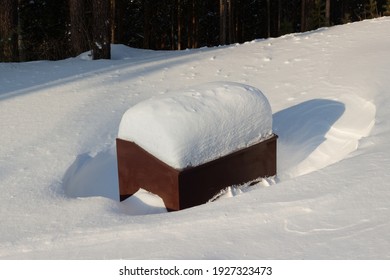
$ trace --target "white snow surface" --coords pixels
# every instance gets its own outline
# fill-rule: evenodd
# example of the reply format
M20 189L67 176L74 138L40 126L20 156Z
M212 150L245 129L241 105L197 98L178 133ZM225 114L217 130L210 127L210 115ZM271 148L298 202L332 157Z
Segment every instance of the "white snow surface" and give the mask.
M135 143L148 152L174 168L181 169L192 166L197 166L260 142L272 135L272 114L270 105L266 97L257 89L243 84L228 82L214 82L200 85L150 98L133 106L124 114L119 127L118 137Z
M133 49L113 44L113 60L90 61L87 54L60 61L40 61L25 63L0 63L0 120L1 126L0 149L0 259L390 259L390 253L390 78L390 17L376 19L277 38L218 47L179 51L154 51ZM235 82L261 89L272 107L272 129L278 136L278 175L253 185L233 186L215 201L181 211L167 213L160 198L142 190L122 203L118 201L115 142L122 116L131 107L154 96L209 82Z

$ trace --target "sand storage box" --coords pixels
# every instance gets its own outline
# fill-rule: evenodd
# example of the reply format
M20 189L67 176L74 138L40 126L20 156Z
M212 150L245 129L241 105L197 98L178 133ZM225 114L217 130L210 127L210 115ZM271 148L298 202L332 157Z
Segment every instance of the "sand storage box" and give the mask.
M225 82L215 82L160 95L139 103L129 109L122 117L117 140L117 151L120 201L122 201L135 193L141 188L160 196L168 210L179 210L205 203L223 189L229 186L241 184L258 178L276 175L276 142L277 136L272 133L272 114L268 99L257 89L247 85Z

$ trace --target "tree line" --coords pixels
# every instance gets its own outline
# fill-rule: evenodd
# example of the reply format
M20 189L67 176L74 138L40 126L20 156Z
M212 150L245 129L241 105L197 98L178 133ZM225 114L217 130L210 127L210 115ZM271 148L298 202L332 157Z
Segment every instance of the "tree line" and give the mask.
M175 50L239 43L255 39L281 36L288 33L309 31L320 27L329 26L366 19L390 15L390 0L240 0L68 0L0 0L0 62L42 60L56 60L78 55L83 52L91 50L92 59L110 58L110 47L111 43L128 45L132 47L159 50Z

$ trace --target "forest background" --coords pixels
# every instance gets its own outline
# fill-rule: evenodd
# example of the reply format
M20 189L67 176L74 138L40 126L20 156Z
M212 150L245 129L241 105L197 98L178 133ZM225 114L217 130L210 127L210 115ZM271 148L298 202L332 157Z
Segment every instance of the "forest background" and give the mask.
M390 0L236 0L65 0L0 0L0 62L13 62L39 60L57 60L71 57L90 50L93 59L109 59L111 54L110 48L111 44L124 44L131 47L158 50L178 50L245 42L262 38L277 37L288 33L309 31L322 27L390 15Z

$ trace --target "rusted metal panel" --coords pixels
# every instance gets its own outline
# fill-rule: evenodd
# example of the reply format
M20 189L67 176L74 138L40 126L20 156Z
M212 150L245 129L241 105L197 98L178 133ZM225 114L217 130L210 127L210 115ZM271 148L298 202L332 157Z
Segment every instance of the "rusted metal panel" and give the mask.
M220 158L195 167L189 167L182 170L177 170L166 164L144 150L133 142L117 139L117 150L119 185L120 200L122 201L135 193L141 188L160 196L164 202L167 210L178 210L202 204L208 201L216 194L226 187L244 183L259 178L272 176L276 175L276 144L277 136L273 135L272 137L262 142L240 150Z
M133 142L117 139L117 152L118 170L119 188L120 200L122 201L135 193L141 188L158 195L162 198L167 208L175 210L179 208L178 183L178 176L179 172L158 159L141 148Z

